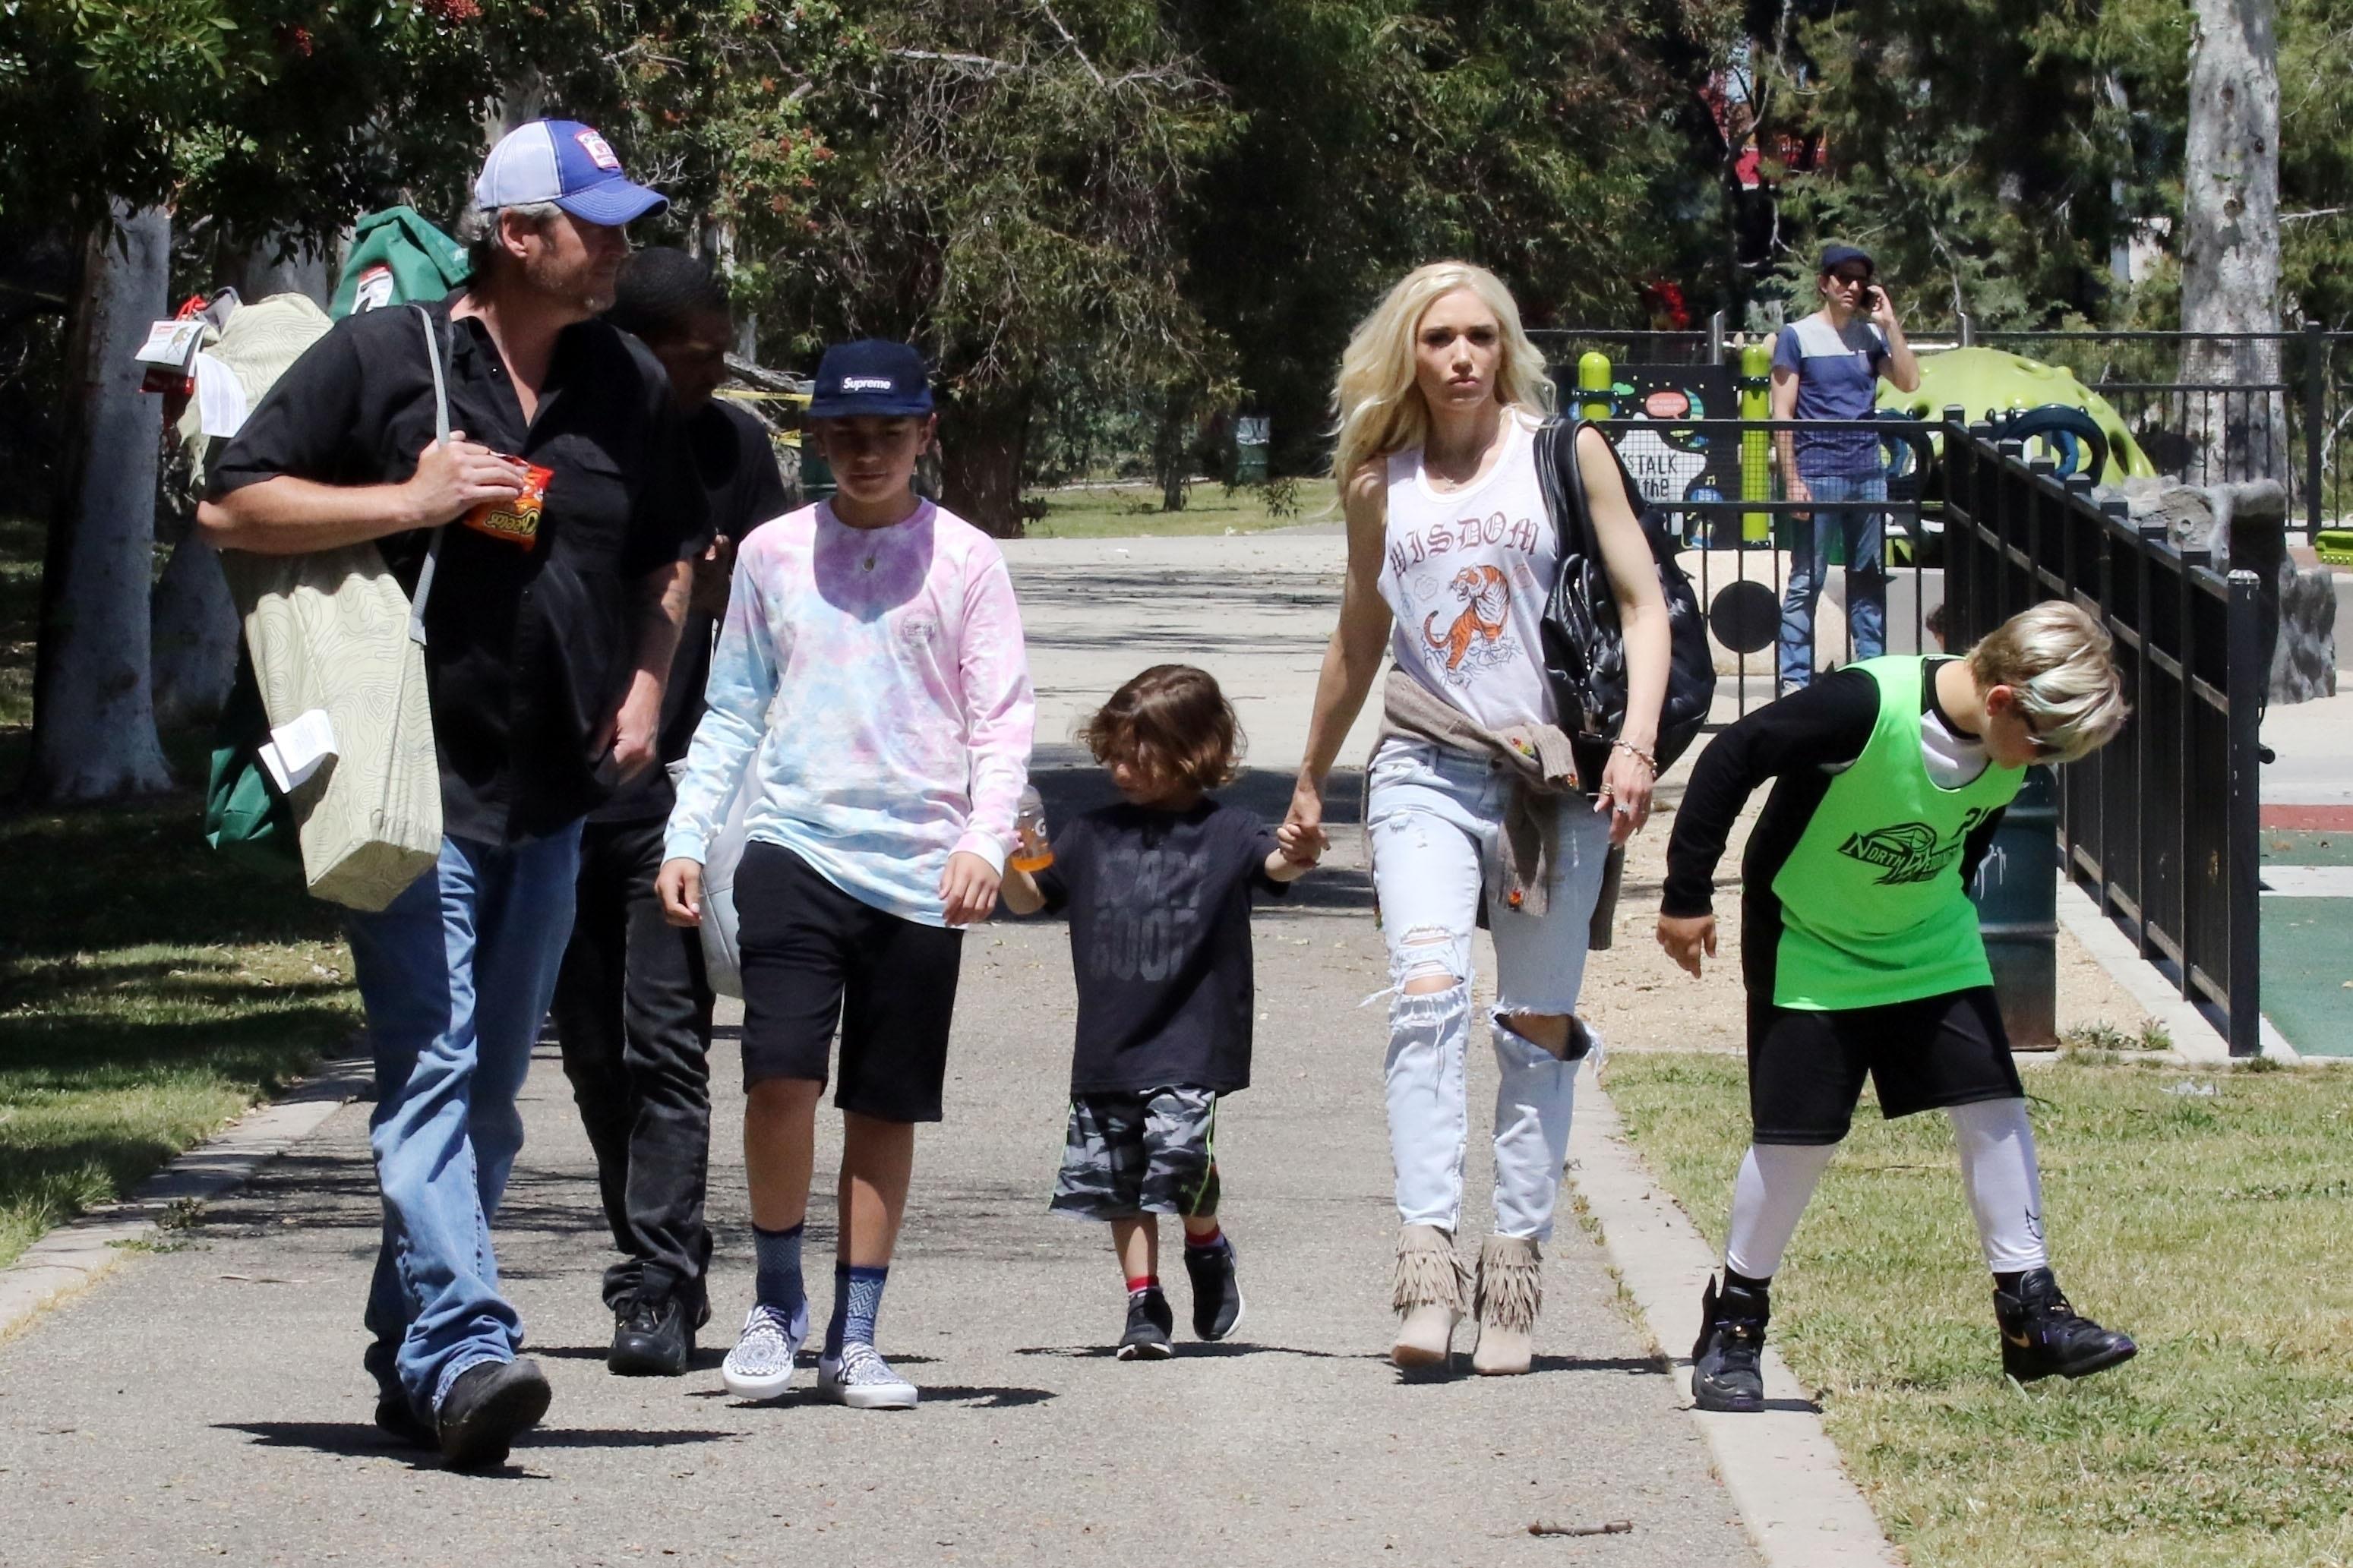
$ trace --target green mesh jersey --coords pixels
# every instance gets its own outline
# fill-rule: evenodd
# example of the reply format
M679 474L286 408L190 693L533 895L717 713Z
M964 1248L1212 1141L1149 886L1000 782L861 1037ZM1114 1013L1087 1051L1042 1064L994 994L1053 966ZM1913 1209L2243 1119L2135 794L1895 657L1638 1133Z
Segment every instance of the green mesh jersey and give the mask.
M1958 868L1970 832L2010 804L2023 782L2023 769L1989 766L1975 781L1952 790L1933 784L1922 761L1923 658L1898 655L1852 666L1879 687L1878 717L1855 762L1834 775L1770 885L1782 914L1770 998L1775 1006L1814 1010L1850 1009L1907 1001L1992 984L1976 913Z

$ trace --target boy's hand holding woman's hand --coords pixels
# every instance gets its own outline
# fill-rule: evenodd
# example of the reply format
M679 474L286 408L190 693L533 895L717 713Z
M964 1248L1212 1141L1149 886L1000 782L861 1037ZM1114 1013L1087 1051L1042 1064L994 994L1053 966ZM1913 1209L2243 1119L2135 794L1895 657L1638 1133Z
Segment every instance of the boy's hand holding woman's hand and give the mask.
M1284 822L1276 829L1275 838L1283 859L1303 869L1317 866L1329 844L1319 825L1303 824L1294 817Z

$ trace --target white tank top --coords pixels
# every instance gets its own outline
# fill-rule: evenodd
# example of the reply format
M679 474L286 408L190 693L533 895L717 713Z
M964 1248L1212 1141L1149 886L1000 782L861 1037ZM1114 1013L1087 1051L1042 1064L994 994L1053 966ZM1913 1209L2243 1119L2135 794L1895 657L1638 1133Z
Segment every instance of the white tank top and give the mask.
M1441 494L1431 486L1418 447L1388 458L1386 555L1377 587L1394 616L1394 661L1482 726L1493 730L1517 723L1555 721L1556 707L1541 667L1540 620L1557 567L1556 539L1536 480L1533 420L1515 413L1505 419L1506 449L1489 476L1472 488Z

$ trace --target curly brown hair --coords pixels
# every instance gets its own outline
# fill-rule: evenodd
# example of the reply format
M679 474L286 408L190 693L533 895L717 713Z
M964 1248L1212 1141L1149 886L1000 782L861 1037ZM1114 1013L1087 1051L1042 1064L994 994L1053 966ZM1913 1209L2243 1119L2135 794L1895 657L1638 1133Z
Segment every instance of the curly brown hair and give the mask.
M1079 738L1105 767L1123 761L1142 770L1176 778L1194 790L1209 790L1235 778L1245 741L1233 709L1210 674L1190 665L1166 664L1149 668L1125 682L1080 730Z

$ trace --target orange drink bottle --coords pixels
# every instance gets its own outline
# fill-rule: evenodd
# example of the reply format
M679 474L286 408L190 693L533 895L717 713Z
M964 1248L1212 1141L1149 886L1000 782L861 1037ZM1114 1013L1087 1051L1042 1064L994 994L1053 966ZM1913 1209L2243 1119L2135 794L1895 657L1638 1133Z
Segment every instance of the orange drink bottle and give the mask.
M1041 797L1034 786L1027 786L1020 796L1016 825L1016 842L1008 862L1014 868L1029 874L1050 868L1054 858L1049 837L1046 817Z

